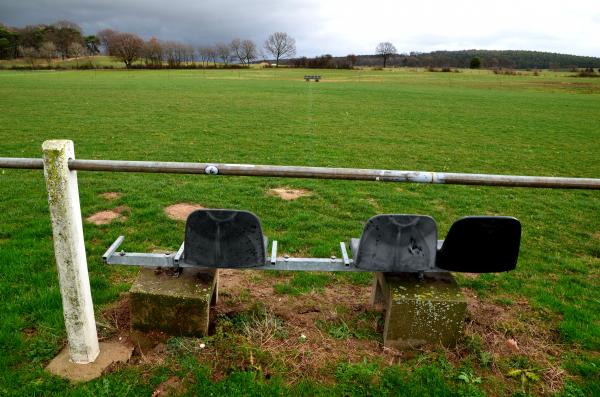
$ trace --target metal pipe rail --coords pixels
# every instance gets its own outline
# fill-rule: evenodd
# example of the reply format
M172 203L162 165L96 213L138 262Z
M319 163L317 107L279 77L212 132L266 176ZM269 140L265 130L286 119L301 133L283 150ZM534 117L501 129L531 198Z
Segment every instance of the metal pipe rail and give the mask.
M240 164L137 161L109 160L88 160L72 159L68 161L69 170L86 171L194 174L302 178L354 180L393 182L405 182L439 184L474 185L495 186L571 189L600 189L600 179L594 178L550 177L460 173L448 173L416 171L316 167L264 165ZM0 158L0 168L31 169L43 169L43 160L34 158Z

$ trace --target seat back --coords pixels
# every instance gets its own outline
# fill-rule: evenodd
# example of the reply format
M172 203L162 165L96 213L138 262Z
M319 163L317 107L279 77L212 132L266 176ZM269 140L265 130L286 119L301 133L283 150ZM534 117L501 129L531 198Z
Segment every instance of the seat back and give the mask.
M187 218L185 234L183 259L186 263L204 267L219 268L235 268L252 267L264 265L266 261L266 249L260 221L255 214L246 211L228 210L209 210L203 209L192 212Z
M393 214L389 215L378 215L368 219L358 245L358 249L354 258L356 267L367 270L383 272L417 272L429 270L435 268L437 240L437 227L434 219L428 216L416 215L404 215Z
M513 217L491 216L470 216L459 219L452 225L445 240L437 255L436 266L449 271L477 273L502 272L512 270L516 267L519 252L521 233L521 223Z

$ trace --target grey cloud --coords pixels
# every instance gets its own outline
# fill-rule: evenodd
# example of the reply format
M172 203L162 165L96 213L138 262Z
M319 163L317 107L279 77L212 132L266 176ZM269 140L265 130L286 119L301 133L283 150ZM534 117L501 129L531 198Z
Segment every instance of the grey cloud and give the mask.
M395 37L394 43L400 51L474 48L547 50L600 56L600 48L578 26L582 21L573 16L557 25L549 22L546 27L538 27L538 32L515 25L509 30L504 21L491 18L488 32L467 32L453 27L469 24L469 20L441 19L442 23L436 25L418 24L406 29L401 22L396 27L393 10L376 20L369 11L378 5L337 0L333 3L322 3L318 0L260 0L251 2L239 0L103 0L0 0L0 22L15 26L52 22L65 19L78 23L89 35L106 28L137 33L146 39L152 36L165 40L177 40L196 45L227 41L237 37L253 39L260 47L268 34L275 31L284 31L296 38L298 55L312 56L327 53L342 55L350 53L366 54L373 51L377 42ZM588 25L587 33L598 25L600 16L593 14L585 18L594 25ZM409 15L411 5L396 5ZM423 17L417 10L411 18ZM560 10L557 10L553 18L560 18ZM575 37L586 37L586 40L574 40Z
M178 40L193 44L213 43L217 41L228 41L236 37L252 39L261 44L269 33L281 30L286 31L293 36L303 36L303 30L311 27L305 26L308 20L318 25L319 21L310 13L317 5L313 0L271 1L245 2L229 0L212 0L199 2L182 0L166 1L151 0L107 1L102 2L87 0L80 1L64 0L49 1L45 0L32 0L0 4L0 19L8 25L23 26L28 24L49 23L62 19L70 20L79 24L85 32L91 34L105 28L134 32L146 38L153 36L167 40ZM305 52L310 49L300 46Z

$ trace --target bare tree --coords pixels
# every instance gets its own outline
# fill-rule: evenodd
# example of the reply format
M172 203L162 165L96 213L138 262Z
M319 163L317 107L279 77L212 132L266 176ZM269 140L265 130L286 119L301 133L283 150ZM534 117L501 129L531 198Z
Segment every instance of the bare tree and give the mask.
M76 67L79 68L79 64L78 59L84 54L85 50L84 46L80 43L78 42L74 42L69 45L68 50L68 54L76 59Z
M218 55L216 48L213 46L209 46L211 47L207 47L207 51L208 61L212 61L214 66L216 67L216 63Z
M180 42L172 41L161 42L164 56L170 68L179 68L183 64L187 62L194 62L194 50L191 46L184 44Z
M102 48L105 55L113 55L110 50L110 44L111 40L118 32L115 31L110 29L106 29L99 31L96 35Z
M230 47L233 54L243 66L244 62L245 64L245 59L243 55L242 44L241 39L237 38L230 43Z
M32 69L35 65L35 61L39 56L38 50L34 47L19 47L19 52L28 63L29 63Z
M264 44L265 50L273 56L276 60L276 66L278 68L279 60L286 57L293 57L296 52L295 39L290 36L284 32L275 32L268 37Z
M179 43L172 41L165 41L161 43L161 45L163 50L163 54L169 68L173 68L179 66L181 62L181 60L179 56L179 52L177 48Z
M215 48L217 55L218 58L221 59L224 65L227 66L231 59L232 50L230 46L224 43L221 42L216 44Z
M397 53L397 50L393 44L389 42L382 42L377 45L376 50L376 54L382 57L383 61L383 66L385 69L387 62L387 60L393 55Z
M249 40L245 40L241 42L241 53L247 65L249 66L251 62L257 58L257 49L256 45L253 41Z
M155 37L151 37L149 41L145 43L143 52L146 65L149 65L153 67L159 67L162 65L163 55L163 48L161 44Z
M193 46L189 45L184 45L183 49L185 62L194 63L196 58L195 55L195 51Z
M212 55L212 47L208 46L203 46L198 49L198 55L203 67L209 66L208 65L208 63Z
M83 41L83 37L81 33L81 28L76 24L70 21L62 20L55 23L48 27L48 31L49 35L56 46L63 59L69 55L69 46L73 43L77 42L81 44Z
M137 35L129 33L116 33L109 39L108 46L113 56L119 60L125 63L126 68L130 68L133 62L141 56L144 45L144 41Z
M56 47L54 43L50 41L46 41L41 44L39 51L39 55L46 60L48 65L50 65L52 60L52 59L56 57Z

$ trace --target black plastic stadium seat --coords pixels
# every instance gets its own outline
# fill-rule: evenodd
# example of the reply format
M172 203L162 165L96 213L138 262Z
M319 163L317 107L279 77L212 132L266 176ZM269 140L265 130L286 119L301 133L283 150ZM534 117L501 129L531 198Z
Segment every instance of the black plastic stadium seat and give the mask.
M239 268L260 266L266 264L266 239L263 234L260 222L257 216L247 211L227 210L211 210L196 210L188 216L186 224L183 259L187 263L203 267L220 268Z
M512 270L516 267L519 252L521 233L521 225L519 221L512 217L497 216L493 217L479 216L472 216L459 219L451 227L437 255L436 266L447 271L478 273L501 272Z
M392 215L377 215L368 220L360 239L352 239L350 245L356 267L367 270L382 272L419 272L434 269L436 260L437 236L437 228L434 219L428 216L390 214Z

